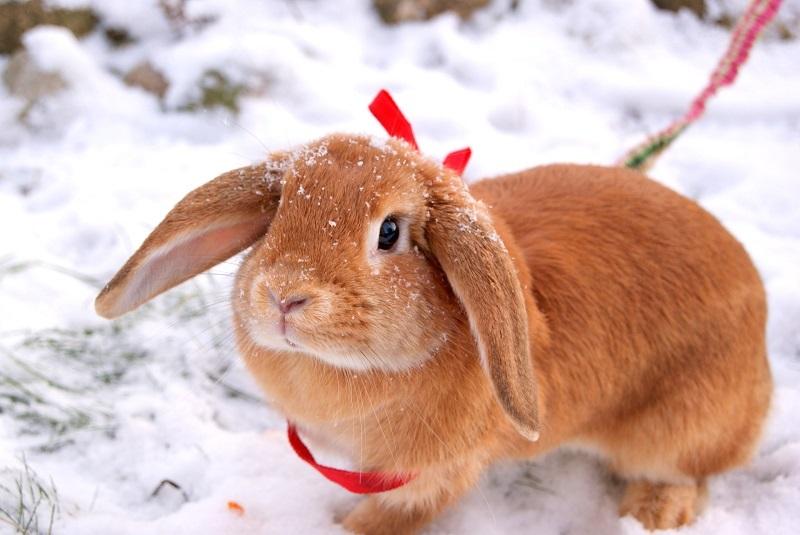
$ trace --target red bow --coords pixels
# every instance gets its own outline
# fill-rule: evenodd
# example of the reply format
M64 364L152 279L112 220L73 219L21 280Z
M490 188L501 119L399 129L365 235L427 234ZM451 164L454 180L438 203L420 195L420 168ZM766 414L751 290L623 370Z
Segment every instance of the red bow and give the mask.
M390 136L398 137L406 141L419 151L418 145L415 139L411 125L405 117L389 93L385 90L381 90L369 106L370 111L381 124ZM467 147L450 153L444 158L443 165L455 171L459 174L462 174L471 156L471 149Z
M300 438L294 425L289 422L287 432L290 444L298 456L317 470L326 478L351 492L358 494L369 494L389 491L404 485L414 477L406 474L386 474L378 472L357 472L342 470L318 464L313 456Z

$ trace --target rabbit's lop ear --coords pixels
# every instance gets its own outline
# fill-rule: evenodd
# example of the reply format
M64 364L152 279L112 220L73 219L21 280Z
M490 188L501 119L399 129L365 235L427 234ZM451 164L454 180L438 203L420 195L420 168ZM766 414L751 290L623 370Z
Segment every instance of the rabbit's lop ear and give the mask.
M174 207L100 293L95 302L96 313L106 318L114 318L132 310L163 292L243 250L265 234L279 203L281 174L275 161L233 170L223 174L191 192Z
M539 436L537 389L530 355L528 325L524 295L511 258L502 240L496 232L486 209L471 196L457 177L453 177L429 197L430 218L427 225L426 237L429 247L444 271L454 292L464 307L485 368L502 407L520 433L529 440L536 441Z

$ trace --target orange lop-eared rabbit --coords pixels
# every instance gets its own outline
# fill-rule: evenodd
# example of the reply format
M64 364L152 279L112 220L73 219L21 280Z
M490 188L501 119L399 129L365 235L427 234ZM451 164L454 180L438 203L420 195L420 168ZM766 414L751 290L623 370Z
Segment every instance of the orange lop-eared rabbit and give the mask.
M364 136L332 135L290 152L273 153L265 163L230 171L194 190L175 206L96 299L101 316L114 318L252 245L238 272L232 295L235 334L240 353L272 404L318 446L324 444L351 459L358 470L415 475L407 485L366 498L341 522L355 533L413 534L470 489L493 460L531 457L565 444L585 446L603 454L612 473L627 482L619 513L633 515L648 528L671 528L691 522L704 504L708 477L743 464L754 452L770 402L772 384L765 348L766 303L762 281L744 249L710 214L691 201L629 169L555 164L465 185L457 174L426 158L398 139L380 142Z

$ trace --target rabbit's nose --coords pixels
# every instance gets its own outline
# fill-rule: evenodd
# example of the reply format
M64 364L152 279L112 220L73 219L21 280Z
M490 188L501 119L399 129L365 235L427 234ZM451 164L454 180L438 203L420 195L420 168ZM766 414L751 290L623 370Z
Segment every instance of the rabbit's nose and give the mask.
M283 297L278 296L272 289L269 289L269 297L273 304L279 309L282 314L287 314L293 310L299 309L308 302L308 297L301 295L290 295Z
M308 300L307 298L303 297L295 296L285 298L278 303L279 308L281 312L285 314L289 313L292 309L298 309L304 305Z

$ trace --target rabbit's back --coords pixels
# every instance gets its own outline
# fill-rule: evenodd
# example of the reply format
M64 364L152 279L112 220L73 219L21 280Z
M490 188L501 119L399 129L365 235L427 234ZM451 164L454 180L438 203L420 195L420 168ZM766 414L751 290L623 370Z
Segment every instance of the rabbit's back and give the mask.
M697 204L634 171L617 168L555 164L472 184L471 193L490 206L493 214L506 222L530 269L532 281L530 289L551 330L548 348L534 348L533 354L552 431L568 439L585 439L613 449L612 441L632 441L639 432L670 442L683 431L686 441L701 449L709 433L735 434L748 450L731 454L730 464L741 462L758 435L772 388L764 346L766 303L762 282L745 249L717 220ZM692 470L702 472L719 459Z

